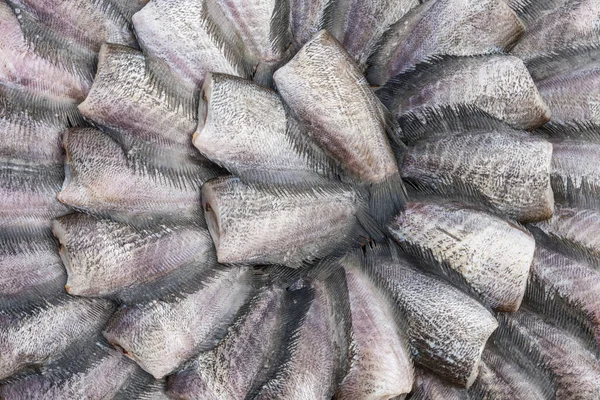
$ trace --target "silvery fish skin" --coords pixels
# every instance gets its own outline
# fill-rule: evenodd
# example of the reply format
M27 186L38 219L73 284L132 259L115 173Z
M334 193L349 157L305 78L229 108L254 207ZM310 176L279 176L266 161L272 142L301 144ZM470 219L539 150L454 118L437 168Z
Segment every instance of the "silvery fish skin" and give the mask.
M504 0L517 14L524 24L528 26L536 22L541 17L561 7L570 1L568 0Z
M251 293L251 271L245 268L235 267L228 270L219 272L199 289L192 293L184 294L173 300L155 300L149 303L126 306L117 311L103 331L104 336L110 343L119 347L143 369L158 379L168 375L183 363L200 351L208 350L216 345L226 329L233 321L240 308L247 300Z
M529 25L526 31L511 53L527 61L538 56L569 48L600 42L600 37L597 26L600 22L600 4L594 0L571 0L540 17L534 22Z
M393 24L399 20L420 3L419 0L376 0L367 2L358 0L332 0L328 10L330 19L327 23L327 28L333 36L337 38L345 49L356 61L359 66L364 67L369 57L377 48L378 42L384 33Z
M552 398L563 399L594 399L600 397L600 365L596 356L583 346L581 341L569 333L544 320L544 318L523 307L517 313L502 314L498 316L500 326L494 335L494 339L498 346L511 346L511 357L517 358L529 368L543 372L547 381L553 386Z
M102 43L107 42L135 46L135 39L126 19L110 0L103 0L91 2L84 0L51 0L40 2L33 0L8 0L14 8L31 15L35 21L40 23L44 28L54 32L56 36L62 37L61 43L66 46L82 47L93 53L97 53ZM28 33L28 27L24 26L24 31ZM34 42L36 38L31 38Z
M544 382L537 381L537 377L529 374L527 370L508 358L504 353L510 352L510 348L500 349L495 346L489 341L484 349L478 377L473 385L469 390L469 398L475 400L544 400L548 398L547 388Z
M245 184L237 178L226 177L208 181L202 188L202 205L209 230L214 241L219 263L281 264L294 268L301 266L304 261L309 261L327 255L330 251L355 239L357 234L358 222L357 215L365 210L366 204L361 195L352 188L336 184L313 187L306 186L302 187L281 186L267 187L260 185Z
M410 112L423 113L426 107L463 104L476 106L494 117L504 121L516 129L533 129L550 120L550 110L543 100L525 66L519 58L505 55L484 55L469 57L452 57L432 63L420 64L415 70L398 76L377 92L378 95L393 113L397 117Z
M62 133L68 126L68 122L57 117L49 110L42 109L34 104L19 104L4 96L0 96L0 159L18 159L34 163L53 165L63 164L63 152L61 143Z
M551 247L575 258L589 262L594 265L600 266L600 237L596 234L600 228L600 210L589 210L576 208L557 206L553 215L549 220L539 222L528 225L528 229L532 232L537 239L552 246Z
M190 138L197 124L196 117L196 103L190 91L175 84L163 89L155 82L147 71L144 55L139 51L129 47L112 44L104 44L99 53L98 71L88 97L77 107L83 116L110 130L112 135L122 144L130 157L141 158L141 164L158 163L158 169L172 169L178 171L185 168L194 169L194 164L197 154L191 143Z
M290 10L289 0L213 0L233 26L247 49L247 63L255 67L254 79L261 83L270 84L270 76L278 64L285 60L286 54L292 43L291 31L289 26Z
M404 151L400 169L402 177L424 192L450 197L490 209L504 216L521 221L536 221L551 218L554 206L554 199L550 179L553 145L546 140L532 136L528 133L516 131L507 127L501 130L490 130L486 132L459 132L446 136L440 136L419 141Z
M44 371L44 373L30 375L11 383L0 386L0 396L7 399L22 400L36 399L43 400L63 399L68 400L113 398L118 393L120 388L134 378L138 368L135 363L127 359L121 352L98 343L90 345L96 348L86 355L90 358L78 365L78 370L64 378L59 366Z
M201 221L201 212L199 202L201 181L191 184L169 175L151 175L142 170L137 170L130 165L121 147L107 135L92 128L69 129L64 135L63 140L66 153L66 174L62 189L57 195L60 201L73 207L95 215L109 217L120 222L145 223L150 221L159 222L163 220L192 221Z
M552 115L552 121L556 123L588 122L600 124L600 113L597 106L600 99L597 94L600 87L600 52L595 51L596 59L586 63L575 64L567 71L536 81L537 87L541 95L550 108ZM565 53L568 58L572 53ZM600 24L600 14L598 23Z
M250 301L246 312L237 320L217 347L208 352L200 353L189 365L169 378L169 394L176 399L234 400L244 398L266 379L278 362L287 339L291 339L293 327L303 319L312 300L313 292L309 287L290 291L278 285L265 285Z
M600 274L596 268L585 263L566 256L538 244L532 265L527 297L533 298L540 303L551 303L555 296L565 300L571 316L580 315L591 324L597 343L600 344ZM541 293L541 298L536 298L537 292Z
M0 350L4 356L0 359L0 379L3 379L29 366L41 365L61 357L70 346L76 346L96 336L105 324L114 310L114 306L111 302L101 299L80 299L68 297L57 301L49 302L42 307L15 312L6 310L0 311L0 323L3 328L0 332Z
M244 51L241 39L237 36L221 11L213 0L200 1L190 0L153 0L133 16L132 20L140 46L152 61L166 65L177 79L192 87L201 87L206 72L215 72L235 75L247 78L250 72L244 62Z
M460 387L470 387L476 379L483 349L486 342L498 325L491 313L477 301L451 285L431 275L418 272L408 259L402 258L376 255L371 264L371 270L375 278L381 281L393 297L407 324L409 340L415 363L434 372L439 376Z
M553 150L551 179L554 196L558 203L570 206L586 208L600 208L600 166L597 162L600 158L600 143L581 140L562 139L552 141Z
M35 301L63 293L66 280L66 274L56 247L56 243L47 229L34 229L36 230L19 231L14 232L3 230L0 234L0 307L4 309L8 306L26 301Z
M367 78L372 85L383 85L391 78L430 58L440 55L466 56L500 52L508 49L517 41L524 29L523 25L517 16L504 2L495 0L438 0L425 2L410 12L390 28L383 37L377 52L370 58Z
M307 42L318 32L323 29L326 20L326 11L331 4L331 0L290 0L290 27L294 41L295 47L300 48Z
M369 277L361 264L361 259L355 254L350 253L339 262L344 268L348 289L352 323L353 343L355 350L354 360L347 375L336 392L336 399L362 399L366 400L389 399L411 392L414 373L410 354L407 347L408 343L405 332L401 330L398 316L391 301Z
M405 212L400 214L393 220L388 229L394 240L408 249L426 257L430 255L435 262L448 267L460 275L469 286L488 304L496 310L515 311L519 308L524 295L535 246L535 240L525 229L511 222L459 203L426 202L418 203L411 202L407 204Z
M149 3L149 0L109 0L114 6L118 8L125 18L126 17L130 22L132 17L136 12L140 11L143 7Z
M188 280L193 273L209 270L216 264L216 257L209 232L205 229L200 227L165 224L153 225L147 228L135 228L131 226L78 213L74 213L53 221L53 231L61 245L60 254L68 274L66 289L68 293L79 296L98 297L116 296L122 299L134 296L156 296L167 287L167 291L174 285L167 281L175 278L180 270L185 270ZM144 294L146 290L153 293Z
M82 101L90 88L92 76L81 76L78 72L69 70L68 66L55 63L51 59L43 57L32 49L22 33L19 21L19 15L15 15L7 3L3 0L0 4L0 16L1 26L0 53L4 62L0 65L0 86L3 91L13 89L26 92L30 99L42 98L56 107L63 106L73 106Z
M287 112L283 103L276 92L247 80L220 74L208 74L203 85L198 127L193 137L193 144L203 155L246 181L258 181L266 179L270 182L292 182L322 179L328 170L326 157L317 146L304 139L298 127L297 132L293 132L297 124Z
M51 219L68 213L70 209L55 199L64 176L63 166L50 166L19 162L0 162L0 228L31 226L49 226Z
M418 370L416 371L414 388L410 399L421 400L471 400L467 390L463 388L453 385L439 378L435 375L423 370Z
M341 380L347 373L352 354L350 333L349 308L346 283L342 271L340 270L324 280L312 280L311 285L314 289L314 297L307 312L297 327L295 332L284 344L285 361L280 363L272 377L254 393L247 397L255 400L284 399L292 398L305 399L331 399Z
M279 92L283 99L310 129L316 141L338 162L351 174L364 183L378 183L398 174L398 168L390 145L386 136L386 125L384 109L373 94L366 81L350 57L336 40L326 31L321 31L302 48L291 61L275 72L274 78Z

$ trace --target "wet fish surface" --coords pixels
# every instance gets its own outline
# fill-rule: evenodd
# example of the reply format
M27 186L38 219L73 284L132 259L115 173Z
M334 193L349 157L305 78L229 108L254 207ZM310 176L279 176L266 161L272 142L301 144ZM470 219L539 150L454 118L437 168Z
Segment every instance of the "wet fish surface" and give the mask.
M105 338L112 344L122 348L125 354L137 362L140 367L158 379L171 373L182 364L200 351L213 348L224 335L227 328L234 320L241 306L247 301L252 289L251 273L247 268L235 267L215 273L215 276L207 280L203 286L194 292L184 293L178 298L167 300L157 300L147 303L141 303L120 308L111 319L103 331Z
M408 203L406 211L395 218L388 229L394 239L409 250L419 255L432 260L458 273L473 290L491 307L498 310L515 311L519 308L524 295L536 242L526 229L513 223L479 210L467 207L459 203L423 202L425 203Z
M469 115L462 114L460 110L447 109L440 113L432 113L432 118L422 123L416 115L408 135L414 135L422 131L432 136L417 141L403 152L403 159L400 166L402 177L422 192L456 199L488 209L501 215L521 221L533 221L547 219L552 215L554 202L551 180L551 169L553 144L541 138L533 137L528 133L514 130L499 121L481 114L473 114L474 121L464 121ZM440 114L445 114L445 119L438 120Z
M491 115L507 123L517 129L532 129L540 126L550 120L550 109L543 100L525 66L519 58L505 55L484 55L468 57L448 57L432 62L419 64L414 70L398 76L390 81L377 92L378 96L396 117L410 112L423 114L426 108L462 104L476 106Z
M169 378L169 393L176 399L193 399L197 398L223 400L244 398L266 380L280 361L278 358L284 357L284 349L304 317L314 297L314 291L309 287L289 290L278 284L265 284L250 301L246 310L232 326L218 346L208 352L201 353L183 369ZM250 353L246 352L247 348L254 348Z
M274 183L289 183L321 180L335 170L333 164L314 142L303 134L298 124L288 112L276 92L252 82L231 76L219 74L208 74L203 85L198 127L193 137L193 144L203 155L246 181L268 181Z
M370 263L370 272L392 295L407 324L409 341L415 364L432 371L437 375L461 387L470 387L476 379L483 349L486 342L498 325L494 317L483 305L453 286L429 274L418 272L412 261L403 257L392 257L385 253L379 251L373 254L373 259Z
M423 2L387 30L378 46L377 52L370 58L367 78L372 85L383 85L391 78L410 69L419 63L438 56L448 55L457 56L466 56L501 52L510 48L517 41L524 29L523 25L515 13L503 1L489 0L482 1L466 0L439 0Z
M245 184L237 178L223 177L207 182L202 188L202 205L209 230L215 245L219 262L226 263L277 264L298 268L304 263L323 257L330 252L341 248L357 239L361 231L359 216L366 208L366 202L361 194L350 187L338 184L324 185L315 187L273 186Z
M186 179L179 179L175 176L161 174L157 176L135 168L129 163L121 147L107 135L93 128L74 128L65 133L63 139L66 154L66 176L58 197L60 201L72 207L98 216L109 217L117 221L142 224L167 220L192 222L201 220L201 212L199 205L201 179L196 184L186 183Z
M66 297L34 308L14 311L0 310L0 321L3 328L0 332L0 346L3 356L0 362L0 380L31 366L41 365L46 362L60 358L69 347L80 345L86 341L96 337L114 310L114 305L109 301L101 299L81 299Z
M75 213L53 221L53 231L61 244L60 254L68 274L68 279L66 283L67 292L73 295L93 297L107 297L116 296L131 303L136 299L155 298L176 290L176 286L183 286L186 280L201 276L216 264L216 257L210 235L206 229L200 227L166 224L156 225L146 228L135 228L129 225L92 217L84 214Z
M275 72L274 79L279 93L300 120L305 124L317 143L351 175L363 184L372 185L373 209L385 215L385 209L399 209L403 200L404 189L398 174L398 168L386 132L393 129L385 109L373 94L367 82L349 55L327 31L320 31L287 64Z

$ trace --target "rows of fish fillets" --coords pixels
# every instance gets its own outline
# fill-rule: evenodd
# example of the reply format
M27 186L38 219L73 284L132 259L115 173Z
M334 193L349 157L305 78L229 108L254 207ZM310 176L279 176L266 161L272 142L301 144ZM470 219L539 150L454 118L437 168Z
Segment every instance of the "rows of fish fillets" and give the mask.
M600 200L597 56L600 5L593 1L399 1L152 1L145 6L135 1L12 1L0 3L1 39L2 231L0 297L0 398L157 398L224 399L252 398L357 399L401 398L414 389L413 398L596 399L600 394L598 291ZM374 96L369 84L381 87Z

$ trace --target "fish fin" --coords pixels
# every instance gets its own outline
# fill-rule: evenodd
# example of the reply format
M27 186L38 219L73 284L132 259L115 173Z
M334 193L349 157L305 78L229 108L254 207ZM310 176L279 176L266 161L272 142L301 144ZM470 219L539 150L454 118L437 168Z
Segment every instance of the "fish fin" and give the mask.
M551 320L553 323L580 340L584 347L598 357L600 357L600 348L596 340L592 323L593 316L589 313L585 311L585 307L578 301L563 296L556 290L549 286L542 280L531 274L528 281L525 296L525 300L528 305L547 319Z
M26 108L31 115L41 120L50 122L59 121L70 126L85 125L83 117L79 112L77 108L77 104L73 102L64 102L54 101L39 95L7 87L0 83L0 97L4 98L9 103L23 105L20 107Z
M291 47L292 41L292 37L290 27L291 8L290 0L281 0L276 2L271 16L270 25L270 40L272 49L276 52L280 52Z
M597 63L600 59L600 44L577 44L569 47L551 52L552 53L542 55L527 61L526 65L534 81L538 82L543 80L572 70L584 65L591 63Z
M561 176L552 174L551 177L551 185L555 201L560 204L564 204L569 206L596 209L600 208L600 191L595 183L586 176L580 176L580 182L575 182L570 176L565 179Z
M534 237L537 243L566 255L577 260L582 261L596 268L600 268L600 261L595 254L583 245L578 244L551 233L548 234L543 231L533 223L525 225Z
M279 339L280 345L276 346L276 353L273 358L270 369L265 375L264 380L255 383L253 387L249 390L245 398L248 400L256 398L260 393L263 387L268 386L275 386L280 382L285 379L287 366L290 362L296 347L299 336L299 331L314 300L315 294L314 288L308 284L302 286L287 289L287 295L285 301L286 306L282 313L281 333Z
M550 122L537 129L535 133L550 139L569 139L582 140L600 144L600 125L590 121L572 121L567 123L562 123Z
M539 351L536 346L532 346L530 342L530 338L522 333L517 326L518 322L513 320L510 313L499 313L495 315L499 323L498 328L494 331L490 337L489 342L494 344L497 348L502 349L503 354L525 369L539 384L538 385L547 396L543 398L554 398L556 394L556 389L558 384L546 359Z
M377 183L371 184L369 190L370 194L369 205L369 209L371 214L376 221L381 224L387 224L391 218L399 212L403 212L408 196L399 172L387 177L382 181Z
M202 18L205 22L206 30L208 34L222 51L226 59L233 65L237 66L240 72L240 77L248 79L253 75L253 71L259 61L246 54L242 49L246 49L245 45L235 29L218 4L213 0L202 0L203 4L202 11Z
M458 104L454 105L447 105L436 107L429 107L418 113L410 112L403 115L398 118L398 122L400 135L400 140L408 144L412 144L420 140L432 137L450 135L458 133L477 131L515 131L511 127L476 106L467 104Z
M22 8L19 4L11 0L6 0L6 2L12 10L20 26L24 38L30 49L39 56L59 66L68 72L87 81L91 82L94 78L96 66L96 55L85 48L81 47L69 40L62 37L58 34L50 29L42 22L32 15L30 11Z
M286 136L298 153L307 160L310 165L314 166L315 170L321 174L333 180L339 180L344 173L341 168L313 139L307 126L295 117L294 113L287 104L283 103L284 108L286 115Z

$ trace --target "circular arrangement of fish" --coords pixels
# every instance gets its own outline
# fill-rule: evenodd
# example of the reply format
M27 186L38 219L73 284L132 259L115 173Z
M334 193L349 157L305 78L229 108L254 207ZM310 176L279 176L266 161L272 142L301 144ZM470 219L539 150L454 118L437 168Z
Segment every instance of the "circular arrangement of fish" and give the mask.
M476 400L600 399L600 0L0 0L0 399L131 399Z

